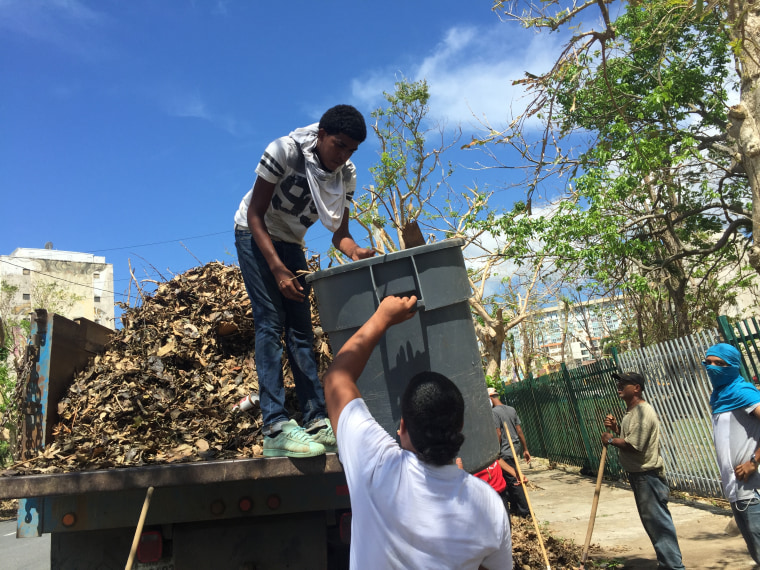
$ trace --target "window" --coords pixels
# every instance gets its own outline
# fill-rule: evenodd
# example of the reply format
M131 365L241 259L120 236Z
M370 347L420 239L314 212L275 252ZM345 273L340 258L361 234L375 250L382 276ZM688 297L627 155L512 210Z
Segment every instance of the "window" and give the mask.
M99 296L95 296L94 298L94 302L99 303L101 301L101 297Z
M30 275L30 269L24 268L23 271L23 275Z
M24 293L22 296L23 300L30 300L30 294L28 293Z
M98 273L94 273L93 276L94 279L96 279L100 278L100 274Z

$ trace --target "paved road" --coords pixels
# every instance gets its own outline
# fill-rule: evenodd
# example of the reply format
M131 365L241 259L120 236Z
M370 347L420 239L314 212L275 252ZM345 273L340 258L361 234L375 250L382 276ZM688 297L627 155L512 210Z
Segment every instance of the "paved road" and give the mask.
M46 570L50 568L50 535L46 534L39 538L16 539L16 520L8 520L0 522L0 550L2 561L0 565L3 570Z

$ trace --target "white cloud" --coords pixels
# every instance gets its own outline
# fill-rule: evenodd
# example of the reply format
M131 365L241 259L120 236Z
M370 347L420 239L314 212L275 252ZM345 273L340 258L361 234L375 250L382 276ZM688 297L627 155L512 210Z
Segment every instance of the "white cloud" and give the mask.
M209 120L211 118L207 110L206 105L198 93L183 93L175 96L167 104L167 110L170 115L180 117L191 117Z
M495 125L505 124L526 105L522 87L513 85L514 81L523 77L526 71L537 74L547 70L553 63L557 53L557 37L546 34L539 35L509 22L480 27L455 27L450 29L428 54L406 69L388 70L373 70L352 82L352 94L366 107L375 108L384 104L382 91L392 92L394 82L403 77L414 80L427 79L431 93L429 118L449 125L460 124L466 131L478 129L478 121L486 120Z
M505 243L502 238L487 232L478 237L477 242L466 247L463 253L466 265L469 269L478 270L484 268L486 256L504 247ZM501 283L503 279L520 278L525 279L526 266L520 266L511 259L505 259L500 263L492 266L486 284L485 292L486 296L496 293L502 287ZM558 203L539 206L533 206L532 217L551 217L557 212ZM537 240L533 240L530 245L532 250L538 250L542 243ZM550 267L547 261L546 268Z
M201 95L196 91L192 92L182 89L170 88L170 95L164 96L164 106L167 113L171 116L185 118L193 118L205 121L233 135L240 135L246 132L247 128L229 114L218 113L209 107Z
M70 53L74 53L83 58L91 59L98 53L102 56L102 46L96 51L87 45L87 36L85 32L102 27L108 19L104 14L92 9L79 0L0 0L0 28L9 34L20 35L39 41L51 44Z

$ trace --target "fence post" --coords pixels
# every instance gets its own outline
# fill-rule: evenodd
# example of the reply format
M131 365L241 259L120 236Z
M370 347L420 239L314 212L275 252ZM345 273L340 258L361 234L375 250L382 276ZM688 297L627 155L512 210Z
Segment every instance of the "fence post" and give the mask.
M536 392L533 382L532 374L529 378L530 393L533 405L540 428L539 433L539 438L542 449L539 456L544 457L548 457L548 447L546 443L544 434L545 432L545 424L541 408L536 400L535 392Z
M728 321L727 316L721 315L723 316L718 316L717 321L720 332L726 342L733 345L736 341L736 337L734 333L733 328Z
M751 381L752 376L749 372L745 364L744 357L741 347L742 342L737 337L734 331L734 327L729 322L727 316L722 315L717 318L718 327L721 334L726 343L730 344L739 350L741 358L740 363L740 370L741 374L746 381Z
M592 469L592 456L590 440L586 428L574 390L569 372L564 362L561 365L562 375L566 385L567 386L568 396L577 418L579 427L586 452L586 458L587 460L586 469Z
M617 348L617 347L612 346L614 347L611 347L611 351L613 360L618 369L618 370L622 370L622 368L620 364L619 355Z

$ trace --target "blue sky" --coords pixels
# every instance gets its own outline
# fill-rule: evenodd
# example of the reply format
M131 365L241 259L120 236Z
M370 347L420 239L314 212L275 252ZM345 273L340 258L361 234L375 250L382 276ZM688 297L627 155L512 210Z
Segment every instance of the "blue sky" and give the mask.
M0 0L0 129L0 167L3 213L0 229L0 254L8 255L17 247L43 247L49 240L57 250L92 252L114 264L116 298L129 287L128 259L139 278L167 277L212 260L236 263L232 216L254 179L254 169L267 142L296 128L316 121L324 110L337 103L351 103L366 115L384 103L383 91L391 91L397 78L427 79L431 89L430 119L462 128L465 143L484 116L497 128L507 123L525 101L512 83L527 71L544 71L556 54L557 40L498 20L488 0L420 2L414 0L293 2L171 0ZM470 170L484 156L478 152L457 152L448 158L460 166L453 180L455 189L475 184L497 188L511 184L504 171ZM377 146L372 133L353 157L358 170L358 188L372 183L368 168L377 161ZM318 251L326 249L330 235L319 223L307 233L307 245ZM498 192L494 204L508 205L522 196L515 190ZM352 226L357 239L364 237Z

